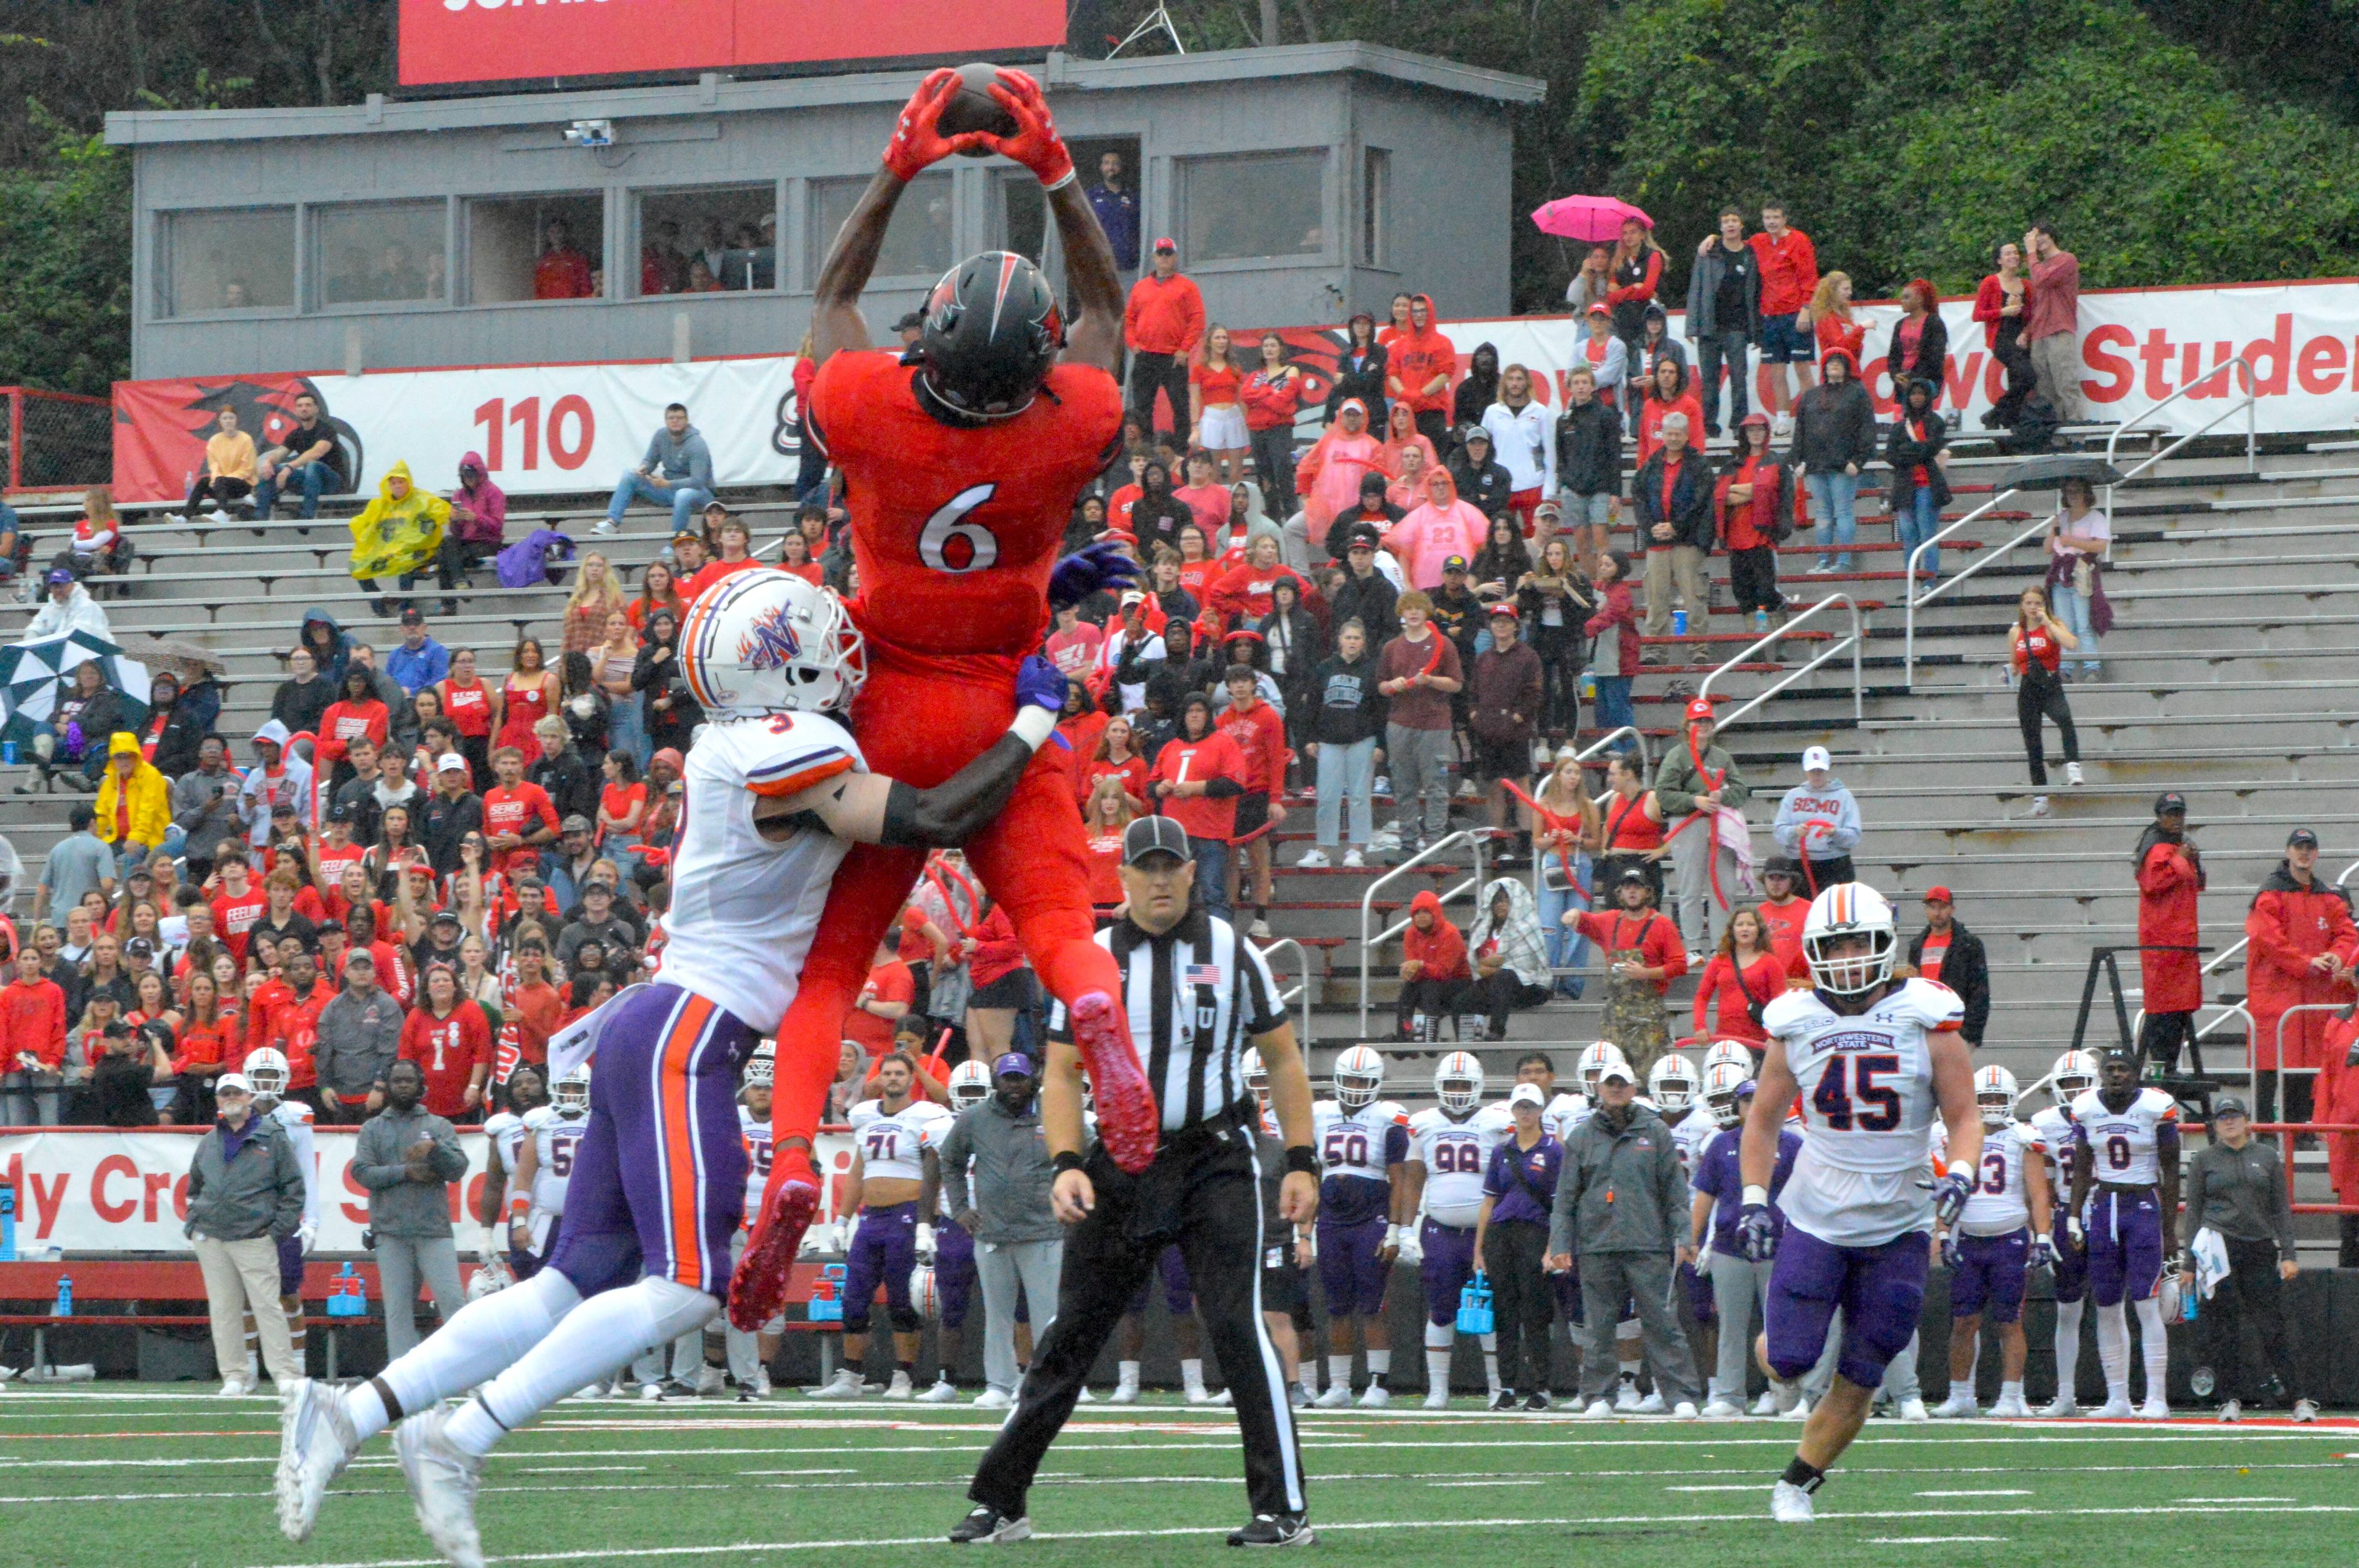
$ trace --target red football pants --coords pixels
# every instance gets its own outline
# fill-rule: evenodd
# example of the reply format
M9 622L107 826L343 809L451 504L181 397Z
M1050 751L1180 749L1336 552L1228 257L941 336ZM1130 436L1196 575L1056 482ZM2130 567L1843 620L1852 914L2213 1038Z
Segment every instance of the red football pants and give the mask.
M1036 756L1002 814L965 845L965 855L985 891L1007 912L1033 967L1050 994L1067 1004L1095 990L1121 998L1120 972L1110 953L1094 942L1088 860L1069 758L1053 737ZM924 850L862 845L850 850L834 878L793 1002L776 1039L774 1138L812 1140L837 1066L843 1020L925 863ZM852 727L872 772L921 787L940 785L999 739L1014 718L1014 660L924 658L869 643L870 675L852 713Z

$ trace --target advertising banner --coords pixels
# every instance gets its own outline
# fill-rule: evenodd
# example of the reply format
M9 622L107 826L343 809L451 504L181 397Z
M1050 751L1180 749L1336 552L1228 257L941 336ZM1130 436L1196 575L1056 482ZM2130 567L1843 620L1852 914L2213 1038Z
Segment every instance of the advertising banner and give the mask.
M15 1238L18 1259L40 1258L51 1250L73 1253L102 1251L193 1255L185 1235L188 1172L201 1130L45 1130L0 1132L0 1182L16 1192ZM314 1138L322 1197L317 1252L358 1253L368 1217L368 1194L349 1173L357 1128L316 1128ZM451 1187L452 1216L462 1247L473 1245L486 1169L488 1141L479 1130L459 1134L469 1159L468 1174ZM820 1169L828 1175L826 1213L832 1217L851 1164L853 1141L842 1132L824 1132L817 1144Z

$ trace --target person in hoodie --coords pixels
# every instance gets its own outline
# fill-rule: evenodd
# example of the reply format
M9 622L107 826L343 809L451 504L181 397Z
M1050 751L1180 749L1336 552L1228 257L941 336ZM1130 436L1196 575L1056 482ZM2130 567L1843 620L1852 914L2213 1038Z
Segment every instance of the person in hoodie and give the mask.
M1482 423L1485 411L1499 399L1503 375L1499 352L1495 344L1485 341L1476 347L1470 357L1467 372L1454 389L1452 400L1452 427L1462 432L1466 426Z
M491 481L482 455L472 450L462 454L459 467L459 487L451 498L450 522L437 558L438 585L448 593L479 563L495 557L504 545L507 501L503 490ZM442 604L445 615L456 613L455 602L446 598Z
M1701 406L1684 362L1666 356L1658 359L1644 384L1645 395L1637 406L1636 461L1642 467L1662 445L1662 423L1673 414L1686 416L1690 445L1701 452L1703 422Z
M320 674L316 658L309 648L299 645L288 655L288 678L278 685L274 693L270 710L272 719L284 726L288 734L317 733L323 715L338 697L337 687Z
M2316 833L2299 827L2288 836L2284 860L2262 881L2246 915L2248 1009L2252 1019L2259 1119L2275 1120L2277 1076L2286 1069L2286 1119L2304 1122L2312 1119L2312 1079L2305 1070L2329 1068L2327 1037L2332 1015L2326 1011L2289 1013L2291 1008L2331 1006L2350 1000L2351 970L2359 960L2359 926L2354 926L2350 893L2315 874L2321 848Z
M1446 463L1459 495L1481 513L1486 521L1506 515L1516 486L1509 469L1495 460L1491 432L1482 424L1470 424L1458 433L1459 443Z
M1142 557L1151 559L1158 546L1178 550L1180 530L1196 524L1195 511L1172 490L1169 468L1159 460L1147 460L1140 474L1140 494L1132 508L1129 526Z
M1345 343L1340 351L1325 408L1325 422L1332 426L1345 402L1359 401L1364 413L1381 427L1389 419L1389 400L1386 394L1388 375L1388 350L1376 340L1374 316L1364 311L1354 314L1347 324Z
M1611 526L1620 500L1622 419L1613 406L1601 395L1599 379L1588 365L1577 362L1566 377L1566 405L1556 422L1554 470L1559 486L1560 525L1571 535L1577 564L1592 573L1609 545Z
M1911 378L1903 384L1903 406L1886 438L1886 458L1892 470L1891 490L1896 532L1901 547L1903 570L1916 550L1932 539L1940 526L1940 512L1952 497L1945 472L1948 460L1946 423L1933 406L1940 389L1931 381ZM1919 568L1928 580L1939 579L1939 548L1926 549Z
M1386 471L1397 478L1410 471L1407 454L1412 448L1420 453L1424 470L1440 466L1442 451L1450 445L1447 439L1440 441L1429 438L1419 428L1414 412L1407 405L1395 403L1389 415L1383 451Z
M1339 628L1347 621L1356 619L1362 622L1372 648L1380 648L1399 628L1395 608L1400 590L1379 567L1378 557L1382 536L1376 524L1363 522L1354 524L1343 547L1344 570L1329 596L1331 623Z
M293 750L291 734L283 722L272 718L256 730L252 743L256 763L245 773L241 788L241 813L249 828L249 842L257 849L269 842L272 812L280 803L292 806L303 822L311 822L312 769L309 760Z
M407 462L396 461L380 480L377 494L349 524L354 542L350 562L350 574L371 594L379 592L378 577L396 573L405 595L437 556L450 518L450 503L416 487ZM391 613L386 600L379 596L371 607L379 615Z
M211 729L212 714L205 710L201 695L182 690L179 675L169 670L158 670L151 679L148 713L136 730L143 754L167 779L176 779L198 766L201 743Z
M1410 586L1430 591L1442 586L1444 562L1454 557L1470 560L1483 546L1488 520L1482 511L1461 498L1451 470L1438 466L1427 471L1424 503L1410 511L1393 529L1385 543L1400 564Z
M20 642L32 643L77 632L87 632L99 638L114 642L110 622L103 610L68 567L50 568L43 580L47 598L27 626Z
M2139 1052L2157 1071L2175 1072L2180 1047L2191 1041L2192 1018L2201 1005L2200 896L2209 881L2199 849L2187 837L2187 802L2181 794L2171 790L2157 797L2154 820L2142 833L2134 859L2139 898L2137 936L2146 1016L2139 1039Z
M1809 497L1819 557L1810 570L1811 576L1854 569L1852 550L1856 532L1855 503L1861 471L1876 455L1876 422L1874 407L1853 355L1838 349L1828 353L1821 368L1824 380L1798 397L1793 407L1794 430L1787 456L1788 468L1801 480Z
M1334 518L1321 542L1321 548L1332 562L1344 562L1352 535L1364 524L1375 529L1378 539L1406 515L1406 510L1391 502L1384 475L1380 471L1363 474L1357 505ZM1302 521L1307 535L1307 517L1299 514L1287 524L1289 530Z
M619 529L625 510L634 498L670 508L672 532L686 532L715 491L712 456L702 435L690 424L687 406L674 402L664 412L662 427L653 436L640 463L618 480L604 517L595 532L612 535Z
M1439 453L1450 439L1451 383L1457 363L1454 345L1440 330L1433 302L1428 295L1417 294L1410 297L1408 328L1390 342L1387 392L1392 399L1408 406L1418 428Z
M1808 862L1808 886L1812 892L1857 880L1851 853L1862 836L1862 820L1856 799L1832 770L1831 753L1825 746L1813 745L1805 750L1801 760L1805 779L1783 795L1773 826L1774 838L1785 856Z
M1485 887L1480 909L1466 938L1473 975L1460 1006L1462 1013L1485 1015L1484 1040L1495 1043L1506 1040L1510 1013L1546 1003L1552 993L1552 976L1535 899L1529 886L1516 878L1501 876Z
M1364 474L1389 478L1392 470L1385 457L1383 443L1370 431L1368 408L1356 399L1347 399L1341 405L1336 419L1296 466L1296 483L1310 534L1325 538L1333 522L1357 503ZM1147 543L1141 534L1141 547Z
M1558 488L1558 446L1554 426L1546 408L1534 397L1531 373L1521 363L1509 365L1501 373L1498 397L1477 416L1490 437L1494 456L1508 473L1510 488L1507 507L1527 536L1532 535L1536 512L1543 499L1553 497Z
M1745 414L1736 427L1737 449L1723 466L1714 492L1720 537L1728 552L1732 594L1740 613L1750 611L1756 631L1767 631L1771 614L1782 615L1785 600L1777 586L1776 547L1792 530L1793 481L1770 450L1771 419L1758 411Z
M1443 1018L1459 1018L1473 979L1465 937L1444 913L1440 897L1431 888L1419 892L1411 901L1409 926L1402 933L1402 953L1397 1004L1397 1027L1400 1040L1436 1042ZM1467 1039L1462 1018L1458 1025L1462 1041Z
M1346 844L1342 864L1353 870L1362 867L1373 835L1372 787L1375 755L1385 733L1386 701L1378 692L1379 673L1375 640L1362 621L1353 618L1338 621L1334 654L1313 668L1307 687L1312 702L1301 750L1316 765L1316 843L1296 864L1306 869L1324 869L1339 841ZM1345 806L1349 806L1348 840L1343 839Z
M340 688L356 643L333 616L321 608L307 608L299 633L298 645L310 652L320 676Z
M1749 408L1749 346L1760 329L1760 280L1758 258L1745 238L1743 212L1730 206L1719 213L1717 234L1701 246L1690 273L1684 323L1687 337L1694 344L1708 438L1720 435L1720 388L1724 366L1729 390L1729 424L1732 428L1741 425Z

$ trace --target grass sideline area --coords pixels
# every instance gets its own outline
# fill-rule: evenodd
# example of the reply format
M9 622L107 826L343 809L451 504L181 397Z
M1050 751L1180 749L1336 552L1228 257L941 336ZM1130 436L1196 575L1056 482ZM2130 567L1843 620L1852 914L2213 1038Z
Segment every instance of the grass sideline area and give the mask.
M2272 1422L1873 1423L1821 1494L1820 1523L1806 1530L1770 1524L1767 1492L1799 1431L1790 1420L1683 1422L1659 1418L1488 1417L1464 1398L1456 1411L1303 1411L1305 1456L1321 1548L1361 1564L1558 1563L1585 1537L1611 1549L1616 1568L1716 1563L1740 1552L1748 1568L2115 1559L2128 1543L2142 1561L2299 1563L2352 1536L2359 1507L2359 1422L2337 1417L2306 1428ZM505 1444L486 1471L479 1517L494 1563L715 1564L810 1552L825 1563L939 1554L996 1420L972 1408L816 1403L790 1391L766 1403L569 1401ZM0 1394L0 1565L435 1568L386 1439L374 1440L332 1489L313 1539L297 1546L277 1533L269 1488L277 1448L276 1400L103 1386ZM1030 1506L1039 1539L1003 1550L1044 1564L1103 1564L1118 1551L1126 1568L1226 1559L1223 1535L1246 1519L1234 1420L1155 1395L1135 1407L1083 1406L1051 1454Z

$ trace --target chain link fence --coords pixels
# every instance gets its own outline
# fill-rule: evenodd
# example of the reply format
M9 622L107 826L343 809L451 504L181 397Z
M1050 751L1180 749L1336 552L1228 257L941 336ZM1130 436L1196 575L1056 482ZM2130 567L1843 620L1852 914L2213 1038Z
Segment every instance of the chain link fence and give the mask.
M106 399L15 386L0 387L6 403L5 427L0 427L0 441L5 441L5 489L8 493L79 491L112 481L112 407Z

